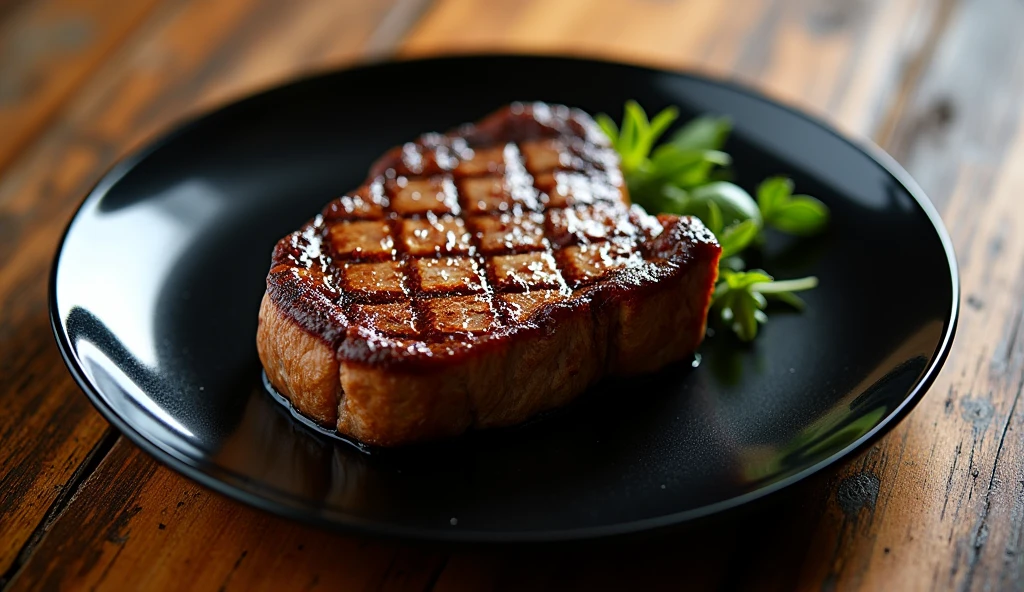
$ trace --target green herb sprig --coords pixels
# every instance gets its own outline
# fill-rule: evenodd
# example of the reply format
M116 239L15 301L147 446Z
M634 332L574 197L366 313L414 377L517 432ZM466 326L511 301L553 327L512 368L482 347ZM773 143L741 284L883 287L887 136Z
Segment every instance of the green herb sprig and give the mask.
M742 340L749 341L755 339L759 324L767 322L767 316L764 311L768 304L768 298L776 299L802 311L806 303L793 292L812 289L818 285L817 278L812 276L793 280L775 281L773 277L761 270L737 271L722 269L720 273L720 281L717 285L713 297L712 309L717 311L721 320Z
M829 209L810 195L793 195L794 183L783 175L765 179L755 191L756 200L744 189L729 180L732 158L723 149L733 125L726 117L703 116L689 121L662 143L657 143L679 117L678 109L666 108L650 119L637 101L627 101L620 128L609 115L601 114L595 119L620 156L623 173L633 201L651 212L664 212L698 217L716 236L722 248L718 283L714 291L712 308L719 320L743 341L754 340L759 326L768 320L765 311L771 298L800 310L805 305L795 292L811 289L818 285L815 277L778 281L762 270L745 271L744 251L763 242L764 230L768 228L798 236L808 236L821 232L828 223Z

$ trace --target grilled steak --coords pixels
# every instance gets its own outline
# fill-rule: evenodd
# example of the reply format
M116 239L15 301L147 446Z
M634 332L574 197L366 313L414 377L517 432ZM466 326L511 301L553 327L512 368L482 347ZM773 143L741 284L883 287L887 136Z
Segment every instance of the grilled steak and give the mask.
M320 215L276 244L260 313L257 346L269 380L304 415L368 444L389 446L453 436L474 428L511 425L570 401L603 376L649 372L692 354L702 339L720 251L714 236L696 219L666 215L654 217L629 204L616 153L588 115L564 106L516 104L446 135L429 134L388 152L373 167L365 185L329 203Z

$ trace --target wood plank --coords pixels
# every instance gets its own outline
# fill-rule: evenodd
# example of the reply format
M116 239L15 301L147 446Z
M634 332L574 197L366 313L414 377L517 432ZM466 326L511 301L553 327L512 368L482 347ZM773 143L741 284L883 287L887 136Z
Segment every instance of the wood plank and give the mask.
M742 11L724 10L718 2L646 2L638 0L626 5L532 2L491 4L443 2L430 12L405 47L405 54L481 48L485 42L516 49L553 50L574 48L639 60L692 66L762 82L778 94L818 109L837 109L846 125L867 135L877 118L877 107L899 79L890 58L914 53L919 35L906 35L905 28L927 29L928 11L913 0L868 3L866 16L802 16L796 3L773 4L747 0ZM69 580L116 585L158 581L164 565L182 566L217 533L233 533L244 543L231 543L255 556L275 556L276 542L296 537L285 523L269 522L237 509L218 519L226 502L179 532L180 541L170 550L147 536L121 544L78 537L76 547L67 547L63 535L111 523L115 518L97 516L99 500L110 500L121 516L143 508L125 520L143 530L169 501L190 494L194 486L157 468L136 491L119 492L105 479L91 480L47 536L16 582L19 587L38 586L61 557L94 556L101 558L82 569L61 572ZM662 552L648 546L617 561L618 551L605 552L597 570L586 553L504 556L497 554L456 555L441 576L438 587L456 586L463 582L502 583L512 573L523 583L578 584L639 581L672 585L664 576L666 565L678 565L683 554L692 581L710 586L744 583L734 566L781 536L790 554L777 552L768 556L798 564L801 551L809 545L810 530L787 527L788 517L803 516L798 524L816 524L829 480L820 478L807 486L819 493L795 498L798 506L727 528L713 527L704 538L714 543L703 547L676 540ZM230 96L245 85L235 80L269 82L275 78L274 65L283 71L305 67L301 57L278 61L282 51L296 51L283 39L273 52L239 52L234 64L245 64L240 70L219 65L216 71L194 74L195 79L219 78L202 93L185 82L163 85L162 76L167 57L148 46L138 48L135 61L160 72L158 77L137 64L84 97L72 112L74 128L104 155L112 153L103 140L112 137L123 146L125 137L162 125L162 114ZM125 466L149 466L140 452L126 453L120 450L101 465L100 475L112 475ZM240 562L231 582L255 583L265 572L258 562ZM799 574L765 569L757 579L786 589ZM237 557L211 559L207 583L223 577ZM780 48L782 36L799 36L800 49ZM248 523L270 524L255 538ZM420 566L423 557L413 552L404 560ZM821 76L846 89L830 91ZM310 571L331 571L329 564ZM838 66L845 68L843 76L834 74ZM233 70L236 78L220 77Z
M47 222L52 234L46 241L17 242L19 227L15 215L0 207L0 300L0 400L3 410L0 416L0 534L0 574L7 574L42 522L51 519L79 484L88 459L103 448L100 444L109 435L109 428L64 370L52 340L48 317L45 270L49 267L60 225ZM61 166L51 170L46 186L61 186L95 159L93 155L79 151L69 151ZM45 200L40 206L53 205Z
M691 69L753 85L769 95L822 116L853 135L873 136L893 90L897 88L902 74L901 63L908 62L926 44L927 34L940 12L941 5L927 0L866 1L853 4L836 1L790 1L738 0L734 2L638 0L596 3L584 0L513 2L491 2L487 0L448 0L437 2L402 46L405 55L503 50L593 56L680 69Z
M156 589L218 590L339 590L362 589L423 590L433 581L444 562L442 553L395 544L335 536L246 507L207 490L158 465L123 439L116 445L99 470L88 481L84 492L69 511L75 518L58 521L47 537L45 546L11 584L11 590L90 589L121 590Z
M456 552L444 565L435 588L636 586L674 588L720 587L866 589L1009 589L1020 588L1024 444L1017 437L1024 412L1017 404L1024 376L1021 319L1024 210L1015 198L1023 190L1024 139L1018 125L1022 55L1012 29L1023 8L1009 0L982 0L972 3L863 2L851 13L840 2L742 3L727 9L714 2L634 2L630 11L615 3L514 3L440 2L406 44L406 53L509 47L526 50L572 50L705 69L755 83L777 96L831 117L857 135L885 137L943 207L961 259L966 306L953 354L930 395L899 428L837 475L813 480L768 512L716 524L688 538L671 538L647 546L576 549ZM199 489L161 468L146 469L153 462L121 443L46 536L14 587L38 587L64 557L97 557L93 567L62 571L65 580L119 585L168 583L161 575L196 563L196 552L213 536L229 552L207 561L194 582L204 584L254 585L269 571L241 556L268 558L286 554L284 543L313 534L221 500L180 515L183 523L170 550L147 533L163 508ZM370 552L361 563L341 563L337 554L310 560L293 572L369 582L379 573L380 555ZM399 570L414 573L415 586L429 586L439 563L429 550L379 551L400 554ZM79 532L100 533L103 525L130 525L130 532L93 544ZM961 83L979 62L1002 73L973 84ZM318 545L349 549L350 538L316 539ZM135 490L118 491L114 475L131 484L151 476ZM188 96L171 99L172 106L188 104ZM899 64L922 64L906 73ZM81 122L97 111L83 108ZM798 9L811 5L813 18Z
M672 566L671 574L684 574L688 589L727 587L744 583L733 564L768 545L784 543L802 550L808 543L805 532L785 533L786 523L797 518L809 520L824 511L824 503L806 505L806 500L819 498L829 481L821 477L800 485L805 494L779 499L766 513L733 515L724 529L722 522L709 522L689 530L686 536L662 538L630 544L536 549L527 547L463 551L448 559L445 547L412 546L330 534L256 511L202 488L156 463L122 439L86 484L79 496L48 534L42 546L11 584L11 590L55 589L73 586L92 589L291 589L318 590L347 589L439 590L518 589L616 589L632 585L647 589L678 589L680 581L667 575L666 566ZM759 584L774 583L779 590L791 587L795 573L773 570L759 575Z
M85 193L116 158L153 133L193 111L307 68L321 68L356 58L391 7L388 3L309 2L289 11L275 1L227 0L213 4L196 0L169 3L159 9L77 95L0 182L0 353L0 441L0 574L11 575L45 529L44 517L55 518L79 483L74 477L109 429L71 380L53 345L48 319L45 274L64 225ZM419 5L404 3L406 11Z
M5 20L18 8L28 0L0 0L0 22Z
M822 542L823 556L807 558L802 581L810 585L829 580L840 589L889 587L899 589L1011 590L1024 587L1021 540L1024 529L1024 408L1019 404L1024 381L1024 334L1021 330L1024 296L1024 209L1019 198L1024 191L1024 113L1019 98L1024 90L1024 42L1013 24L1024 17L1024 6L1003 0L986 0L956 5L933 59L908 97L890 146L941 207L959 258L963 296L961 322L950 358L930 394L897 429L844 475L863 475L876 480L878 502L852 519L831 508L827 520L842 526L837 537Z
M51 119L60 108L162 0L139 0L127 3L116 0L42 0L8 8L9 12L0 24L0 127L4 132L0 139L0 173Z

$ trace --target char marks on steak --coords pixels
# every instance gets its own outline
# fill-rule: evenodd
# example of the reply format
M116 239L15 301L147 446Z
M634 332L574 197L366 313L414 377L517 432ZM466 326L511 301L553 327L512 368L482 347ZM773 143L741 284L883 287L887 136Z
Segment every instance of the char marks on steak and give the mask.
M366 184L328 204L319 216L276 244L256 342L269 379L303 414L367 443L389 446L456 435L472 428L515 424L539 412L565 404L604 375L648 372L691 354L702 339L720 251L713 235L696 219L666 215L655 217L630 204L616 154L588 114L562 106L534 103L512 105L449 134L429 134L386 153L372 168Z

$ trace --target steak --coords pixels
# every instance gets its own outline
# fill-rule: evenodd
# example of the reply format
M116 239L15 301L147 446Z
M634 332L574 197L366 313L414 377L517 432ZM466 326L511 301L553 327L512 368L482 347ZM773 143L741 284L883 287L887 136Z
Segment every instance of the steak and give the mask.
M653 216L630 204L616 152L590 117L581 111L544 103L516 104L447 134L429 134L388 152L373 165L365 185L329 203L318 216L276 244L259 317L257 346L268 380L303 415L367 444L389 446L456 436L470 429L515 425L538 413L565 405L605 375L644 374L691 355L702 340L720 252L716 238L695 217Z

